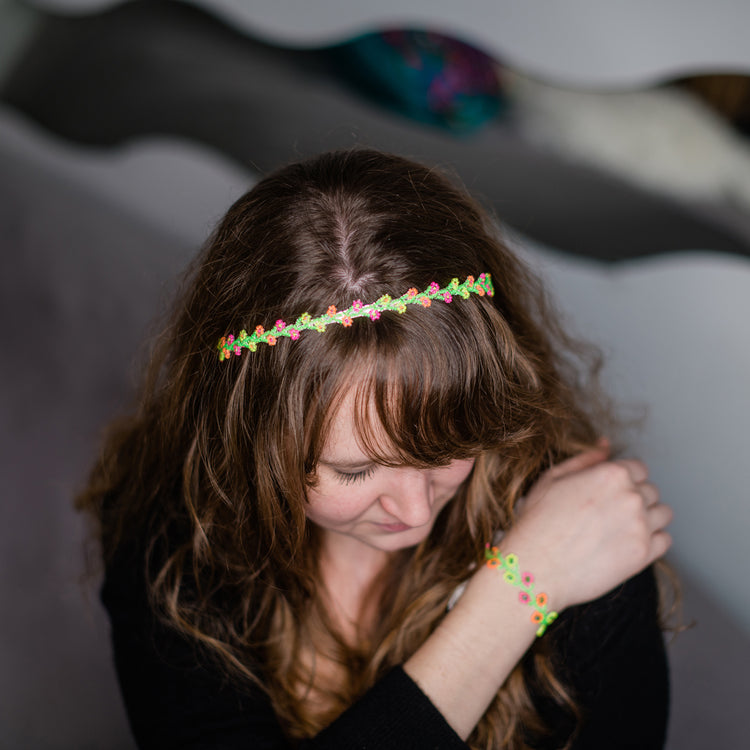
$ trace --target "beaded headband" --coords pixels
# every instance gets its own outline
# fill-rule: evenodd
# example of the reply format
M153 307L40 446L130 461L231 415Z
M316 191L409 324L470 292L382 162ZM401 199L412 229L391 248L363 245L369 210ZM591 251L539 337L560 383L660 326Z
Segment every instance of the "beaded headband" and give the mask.
M382 312L394 311L400 314L404 313L409 305L417 304L428 308L434 300L451 303L455 294L466 299L472 294L493 296L494 292L490 273L482 273L476 281L472 275L460 284L456 277L446 286L442 288L434 281L420 294L416 288L411 288L399 298L393 299L387 293L374 302L366 305L356 299L348 309L339 312L334 305L329 306L326 313L313 319L309 313L304 313L292 324L287 325L283 320L276 321L274 328L268 331L264 330L263 326L257 326L252 334L248 335L247 331L242 330L237 338L232 335L222 337L218 344L219 356L220 361L228 360L234 354L239 356L243 347L255 352L258 344L263 343L274 347L279 337L287 337L293 340L299 339L301 331L308 330L324 332L327 325L340 324L346 327L351 326L354 318L368 317L373 321L379 319Z

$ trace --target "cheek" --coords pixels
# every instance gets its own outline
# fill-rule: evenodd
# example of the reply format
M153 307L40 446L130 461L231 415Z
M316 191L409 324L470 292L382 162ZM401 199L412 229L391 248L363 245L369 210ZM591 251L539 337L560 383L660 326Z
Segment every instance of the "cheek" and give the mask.
M309 520L320 525L335 523L344 523L354 520L368 507L369 503L363 492L357 489L340 486L333 486L326 482L321 481L317 489L308 491L308 501L304 511Z

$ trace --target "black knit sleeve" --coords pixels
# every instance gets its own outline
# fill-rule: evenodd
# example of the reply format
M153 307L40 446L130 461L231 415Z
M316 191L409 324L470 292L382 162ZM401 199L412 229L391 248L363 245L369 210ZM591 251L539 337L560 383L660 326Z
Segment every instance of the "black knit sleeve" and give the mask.
M649 568L595 602L568 610L550 631L565 680L571 687L582 716L580 728L571 750L622 750L634 748L641 750L661 750L665 743L669 705L668 667L663 635L659 625L657 588L653 570Z
M109 570L101 596L109 613L117 673L134 737L142 750L180 748L196 750L283 750L289 748L266 695L260 690L240 690L186 640L155 621L147 604L140 562L122 559ZM547 633L558 673L571 690L583 717L571 750L625 749L658 750L664 746L669 697L666 655L657 616L658 598L653 571L649 569L595 602L566 611ZM294 745L302 750L468 750L428 698L401 668L395 668L314 739ZM558 747L557 739L568 736L572 723L543 700L538 706L554 736L534 742L535 748Z
M286 741L266 695L260 690L241 690L231 682L184 638L156 622L146 604L144 587L138 583L142 566L122 559L109 569L102 592L102 599L109 613L116 668L133 735L140 750L181 748L199 750L283 750L293 746ZM468 750L465 745L426 696L401 668L395 668L314 739L293 745L301 750Z

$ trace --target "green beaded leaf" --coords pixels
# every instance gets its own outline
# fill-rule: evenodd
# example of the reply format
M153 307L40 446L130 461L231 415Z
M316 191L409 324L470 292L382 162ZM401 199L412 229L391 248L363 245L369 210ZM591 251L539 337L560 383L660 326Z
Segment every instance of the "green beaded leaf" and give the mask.
M451 303L453 294L457 294L466 299L472 294L494 296L494 291L490 273L482 273L476 281L472 275L461 283L455 278L443 289L434 281L421 294L414 288L410 288L405 294L394 300L387 294L380 297L376 302L364 306L358 299L348 309L339 311L332 304L324 315L314 318L307 312L303 313L292 326L278 319L273 328L267 332L263 326L257 326L250 336L243 328L237 338L232 335L222 337L217 346L220 361L228 360L233 355L240 356L242 348L254 352L260 342L273 347L280 338L298 339L301 331L309 330L324 332L327 325L336 323L349 327L354 318L369 317L373 322L379 318L381 312L392 311L402 314L406 312L407 306L416 304L428 308L434 298L447 304Z

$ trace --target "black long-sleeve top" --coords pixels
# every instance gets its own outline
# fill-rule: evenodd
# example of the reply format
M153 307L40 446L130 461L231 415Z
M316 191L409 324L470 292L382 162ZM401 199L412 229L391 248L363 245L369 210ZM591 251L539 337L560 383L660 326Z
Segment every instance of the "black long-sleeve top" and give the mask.
M148 607L141 566L122 556L108 570L101 596L109 614L116 667L132 730L140 749L241 750L285 750L293 745L285 739L265 693L237 687L180 635L158 623ZM543 637L551 639L558 671L572 691L583 716L581 728L572 746L574 750L655 750L664 746L669 699L667 661L657 618L658 599L653 572L650 568L597 601L565 611ZM314 738L294 746L308 750L467 750L466 746L427 697L399 666L385 676L327 728ZM534 745L545 749L562 746L574 725L568 715L540 695L537 708L553 730L553 737Z

